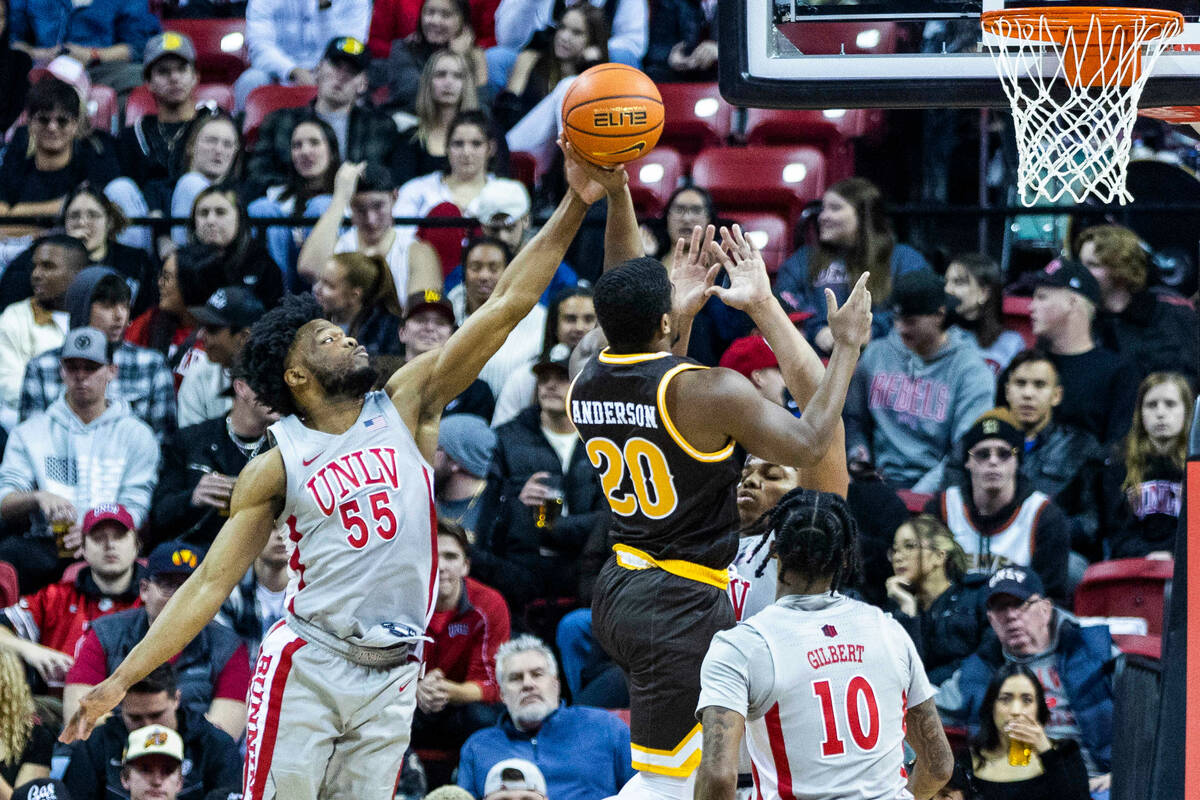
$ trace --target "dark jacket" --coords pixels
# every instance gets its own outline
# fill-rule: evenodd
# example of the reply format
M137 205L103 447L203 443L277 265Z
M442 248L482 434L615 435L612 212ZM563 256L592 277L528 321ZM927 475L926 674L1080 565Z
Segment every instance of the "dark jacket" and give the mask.
M707 40L717 41L718 15L714 11L711 19L706 16L702 3L697 0L654 0L654 13L650 15L649 28L649 46L642 65L646 73L656 82L687 81L713 81L716 76L716 65L706 71L676 72L669 64L669 54L677 43L685 44L685 53L691 53L700 42Z
M263 197L268 187L287 184L291 168L291 135L298 123L316 117L313 103L303 107L280 109L268 114L259 130L259 137L249 158L246 171L246 197ZM345 146L346 162L368 162L388 167L399 185L403 175L402 164L397 164L400 138L396 125L389 115L364 105L356 105L351 108Z
M87 738L68 745L56 745L55 761L64 756L69 759L62 779L74 800L112 800L131 796L121 785L121 760L129 733L119 712L114 713ZM178 796L179 800L201 800L211 791L228 788L232 790L241 785L242 761L236 744L230 736L209 722L199 713L188 713L181 707L177 714L178 731L184 744L183 784Z
M892 602L887 609L909 634L917 648L931 683L937 685L948 679L959 667L964 659L976 651L989 627L986 612L986 576L971 573L953 584L931 604L930 608L913 617L900 612Z
M1116 352L1136 365L1141 379L1156 371L1174 371L1183 373L1195 388L1200 380L1200 317L1187 299L1171 292L1156 290L1145 290L1133 295L1128 307L1121 314L1103 313L1098 318L1096 328L1101 345Z
M155 542L178 539L208 547L226 520L212 507L196 507L191 504L191 496L204 473L201 466L231 477L238 475L248 460L228 435L225 416L195 424L179 430L165 441L158 483L155 489L150 510L151 538Z
M1168 457L1156 455L1148 459L1142 482L1132 489L1137 507L1121 487L1126 478L1126 468L1121 454L1115 449L1105 468L1102 484L1103 534L1107 553L1109 558L1141 558L1154 551L1174 552L1183 498L1183 470Z
M538 471L563 474L560 458L540 428L540 411L536 405L522 411L516 418L496 429L497 443L481 504L480 521L472 554L472 575L500 591L512 608L522 608L531 598L575 596L579 581L578 557L592 529L606 523L610 513L597 476L581 444L576 445L563 480L566 513L549 529L539 530L534 523L534 509L524 505L517 497L528 478Z

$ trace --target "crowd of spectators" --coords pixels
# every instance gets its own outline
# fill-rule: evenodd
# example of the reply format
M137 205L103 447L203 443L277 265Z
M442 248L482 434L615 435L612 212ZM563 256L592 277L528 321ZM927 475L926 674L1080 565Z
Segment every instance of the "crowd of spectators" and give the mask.
M535 194L509 176L510 150L537 151L554 142L556 105L574 76L603 60L640 65L658 81L713 80L717 58L715 0L255 0L244 7L250 67L231 85L232 108L201 99L195 43L164 27L145 0L93 0L70 7L41 0L0 0L0 127L6 132L0 182L0 559L17 568L19 599L0 613L0 798L53 790L58 798L234 797L239 787L246 690L262 636L285 612L290 542L282 524L214 620L180 655L133 687L118 711L85 742L54 746L54 725L134 647L222 528L238 473L267 447L274 415L251 391L238 358L252 323L289 293L312 292L329 319L367 346L383 377L441 344L481 306L537 226L537 211L556 191L553 159L537 155L545 177ZM852 591L892 612L918 645L946 721L979 732L949 790L1005 798L1028 778L1066 798L1107 791L1113 747L1111 660L1119 656L1107 629L1072 616L1072 594L1088 565L1109 558L1172 558L1200 368L1200 324L1194 302L1158 282L1144 242L1128 227L1091 226L1063 244L1061 257L1017 281L982 252L941 259L898 241L877 185L855 176L825 187L810 239L787 256L774 279L777 296L819 355L831 350L824 289L842 301L865 271L873 299L873 340L863 352L845 404L845 443L814 474L748 458L737 493L742 540L730 593L740 620L772 603L774 571L763 514L800 484L846 494L863 530L863 574ZM434 463L440 581L408 761L396 791L410 797L455 778L431 797L593 799L613 795L631 775L628 726L613 712L629 702L622 675L590 634L591 586L608 552L606 494L564 411L571 379L595 348L592 289L603 256L585 230L542 298L469 388L447 407ZM694 320L690 356L746 375L765 397L799 414L772 353L746 316L711 300ZM694 226L723 222L706 187L684 182L641 228L646 251L670 267ZM94 85L112 86L123 105L143 85L154 106L114 134L90 126L86 98ZM247 143L240 120L251 91L267 84L312 88L311 101L269 113ZM1000 764L1010 732L1035 746L1042 772L1030 778ZM1029 294L1031 333L1011 324L1001 305L1006 294ZM477 219L466 232L396 223L394 218L442 216ZM237 13L236 3L172 3L176 12Z

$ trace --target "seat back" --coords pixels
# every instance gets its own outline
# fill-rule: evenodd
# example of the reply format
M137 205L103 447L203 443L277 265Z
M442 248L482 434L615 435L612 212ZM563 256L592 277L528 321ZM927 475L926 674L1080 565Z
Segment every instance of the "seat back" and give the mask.
M1020 334L1025 341L1027 347L1033 347L1036 341L1033 331L1030 313L1031 298L1026 296L1004 295L1002 304L1003 325L1005 329L1014 331Z
M157 106L153 96L145 85L133 88L127 99L124 120L125 127L133 126L144 116L157 113ZM198 106L211 104L231 114L234 109L234 96L230 86L218 83L198 84L194 96Z
M536 183L537 160L533 154L522 151L509 151L509 175L512 179L517 180L524 184L531 196L535 193Z
M268 85L259 87L251 91L246 100L243 123L243 136L247 146L257 141L258 130L267 115L278 109L304 106L316 97L316 86L292 86Z
M231 84L249 67L249 58L245 35L245 20L241 18L214 18L210 19L166 19L163 24L164 29L187 35L192 41L196 51L196 65L201 81Z
M1145 619L1149 636L1162 634L1166 594L1174 571L1174 561L1157 559L1117 559L1089 565L1075 592L1073 608L1076 614L1083 616L1133 616Z
M792 224L797 219L805 204L820 197L826 186L825 160L819 150L809 146L762 147L708 149L702 152L693 163L692 176L695 184L709 190L720 214L730 214L742 211L759 211L779 214Z
M626 170L629 177L629 186L636 211L640 217L657 217L663 214L671 195L675 191L684 172L683 158L671 147L660 144L647 155L626 165Z
M432 246L437 253L442 266L443 276L447 276L461 262L464 240L480 229L476 227L467 228L463 227L429 226L418 226L417 237ZM453 203L444 202L435 206L426 214L426 218L455 218L463 216L463 212Z
M733 108L722 98L717 83L665 83L658 86L664 105L664 125L660 143L668 145L689 160L704 148L721 146L727 141L731 130Z
M738 223L752 242L761 252L769 274L774 275L782 263L793 252L792 244L791 227L787 219L777 214L762 212L733 212L721 215Z
M0 561L0 604L6 608L16 603L20 598L18 577L13 565L5 561Z

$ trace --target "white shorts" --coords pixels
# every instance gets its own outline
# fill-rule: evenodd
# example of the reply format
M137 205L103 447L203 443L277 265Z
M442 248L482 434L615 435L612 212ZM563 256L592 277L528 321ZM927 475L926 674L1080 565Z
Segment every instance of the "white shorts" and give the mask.
M354 663L314 643L307 642L281 621L264 638L249 691L243 800L391 800L410 737L420 665L416 662L388 669L369 668Z

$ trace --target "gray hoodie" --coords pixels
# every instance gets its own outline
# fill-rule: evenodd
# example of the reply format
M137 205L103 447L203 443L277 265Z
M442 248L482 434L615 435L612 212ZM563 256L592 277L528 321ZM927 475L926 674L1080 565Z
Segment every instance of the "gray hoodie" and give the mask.
M92 298L97 284L105 275L112 274L125 281L124 276L109 267L99 266L92 266L81 270L72 281L65 295L65 307L69 314L71 329L90 325L91 309Z
M926 361L904 346L896 330L868 345L859 362L847 398L845 409L847 451L864 446L884 478L895 487L930 493L944 489L944 469L953 453L953 445L980 415L992 407L996 380L971 336L956 328L949 328L947 344Z

